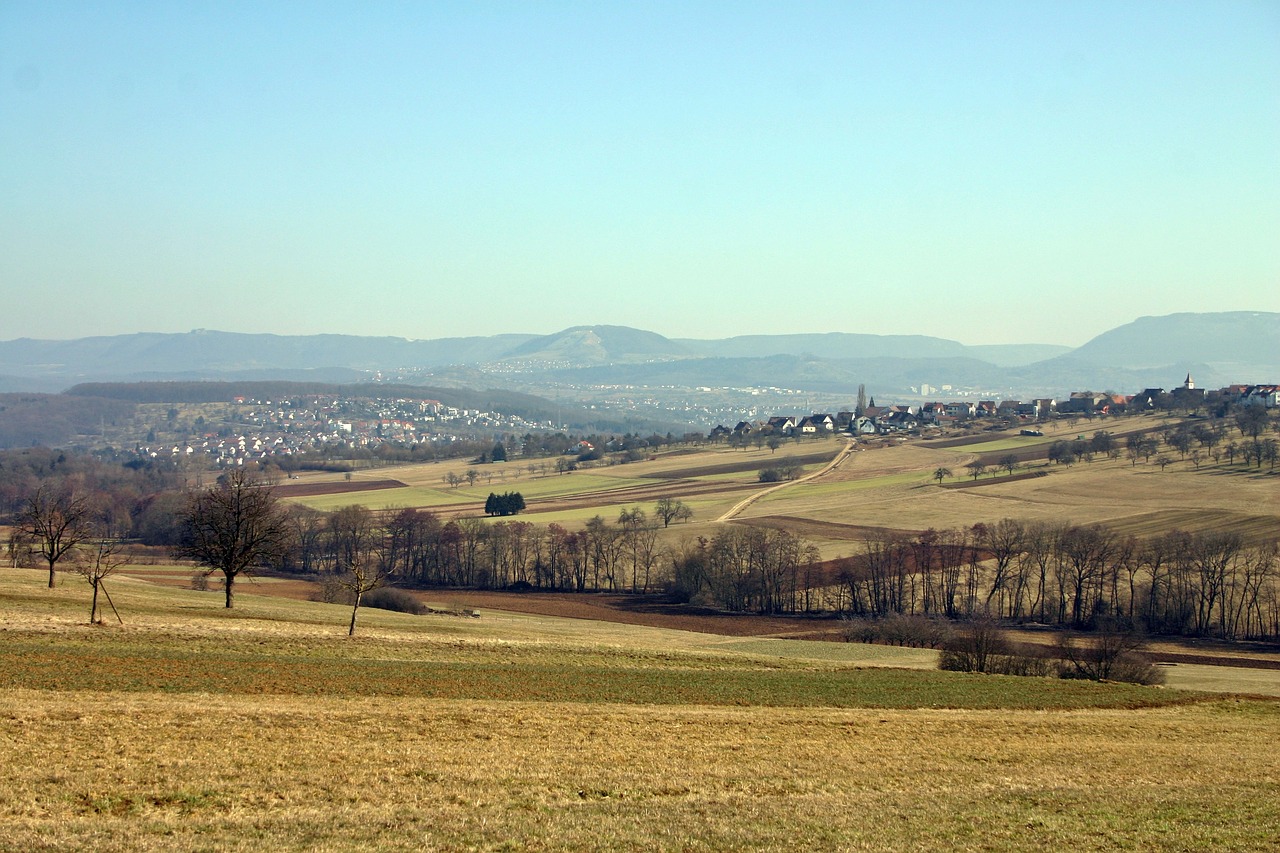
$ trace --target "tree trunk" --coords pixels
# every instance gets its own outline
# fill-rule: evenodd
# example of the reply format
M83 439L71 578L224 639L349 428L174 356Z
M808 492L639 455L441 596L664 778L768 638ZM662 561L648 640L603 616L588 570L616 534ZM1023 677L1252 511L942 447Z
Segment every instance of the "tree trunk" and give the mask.
M233 583L236 576L232 573L224 572L225 606L228 609L233 608Z
M52 560L48 560L49 566L48 588L52 589L55 588L56 568L56 561Z
M93 585L93 593L91 609L91 624L95 624L97 621L99 580L95 577Z
M360 605L362 597L362 593L358 588L355 592L353 608L349 628L349 636L353 636L355 632L357 615Z

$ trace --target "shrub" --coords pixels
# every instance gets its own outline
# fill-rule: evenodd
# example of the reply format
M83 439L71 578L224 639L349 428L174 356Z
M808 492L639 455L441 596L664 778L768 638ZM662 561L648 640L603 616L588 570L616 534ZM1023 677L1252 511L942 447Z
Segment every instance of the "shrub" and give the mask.
M420 615L428 613L430 609L409 591L403 589L384 587L367 592L361 601L365 606L392 611Z
M854 617L846 619L843 630L844 637L847 642L881 643L918 648L939 648L949 643L955 634L947 620L928 617L921 615L893 614L877 619Z
M940 668L955 671L992 673L992 665L996 657L1007 657L1011 652L1007 637L994 620L986 617L974 620L947 645L943 652Z
M1094 680L1120 681L1148 685L1163 684L1166 676L1163 670L1155 666L1144 653L1145 639L1139 632L1125 628L1111 616L1097 619L1097 629L1088 640L1083 641L1071 634L1063 634L1058 643L1059 656L1063 659L1062 677Z
M319 580L319 588L312 594L311 600L323 603L351 605L355 602L352 593L343 584L340 578L334 575L326 575Z

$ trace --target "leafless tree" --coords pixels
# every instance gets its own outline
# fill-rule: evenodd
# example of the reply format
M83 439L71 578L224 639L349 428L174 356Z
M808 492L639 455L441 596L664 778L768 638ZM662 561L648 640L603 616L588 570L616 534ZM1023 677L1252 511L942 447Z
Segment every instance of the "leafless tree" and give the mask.
M100 590L105 591L102 581L121 567L129 564L130 558L121 551L119 539L103 536L97 538L92 549L75 566L76 571L92 585L93 590L90 623L98 623L98 599Z
M17 518L17 528L30 539L36 551L48 564L48 587L52 589L55 585L57 563L90 537L92 533L88 501L69 492L55 494L42 486L25 503Z
M663 523L663 527L667 528L672 521L681 520L686 520L692 516L692 510L680 500L666 497L659 499L655 505L655 514Z
M206 575L216 571L223 573L226 607L232 609L234 582L241 574L248 575L257 567L279 557L290 542L290 529L286 515L280 507L271 487L258 482L245 469L236 469L222 476L215 486L192 494L181 519L182 537L174 552L177 557L192 560L207 568Z

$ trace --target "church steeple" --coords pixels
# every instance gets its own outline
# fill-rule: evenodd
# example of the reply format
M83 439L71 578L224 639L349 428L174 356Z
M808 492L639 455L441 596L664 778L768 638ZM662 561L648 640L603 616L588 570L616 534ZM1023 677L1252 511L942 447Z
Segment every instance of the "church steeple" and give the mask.
M1186 379L1184 383L1184 388L1187 390L1195 390L1195 384L1190 373L1188 373Z

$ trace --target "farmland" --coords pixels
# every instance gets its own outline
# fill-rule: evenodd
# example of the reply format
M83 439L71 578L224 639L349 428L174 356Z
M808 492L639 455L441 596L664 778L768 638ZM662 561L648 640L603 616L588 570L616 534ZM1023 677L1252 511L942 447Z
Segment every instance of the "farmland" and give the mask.
M1280 766L1265 745L1280 733L1280 707L1274 702L1158 688L931 672L932 651L744 638L480 609L480 619L368 612L356 638L344 638L346 608L261 594L273 586L268 579L242 595L239 610L224 611L217 596L120 577L110 587L125 625L85 625L86 586L68 582L47 591L37 571L0 569L0 679L0 735L7 760L1 769L0 846L6 849L333 849L772 849L788 846L983 849L1157 847L1261 847L1280 830Z
M1047 427L1042 437L1012 436L940 442L860 441L847 461L820 477L770 491L734 515L742 523L793 518L798 528L814 521L845 526L852 534L813 536L825 560L849 554L868 529L916 530L965 526L1010 516L1030 520L1065 520L1082 524L1105 521L1124 534L1151 535L1175 528L1187 530L1231 529L1255 542L1280 536L1280 492L1268 472L1181 461L1167 467L1102 457L1068 466L1050 464L1042 457L1053 440L1078 435L1079 429L1063 423ZM459 462L385 468L355 475L347 485L352 491L290 499L322 510L357 503L373 508L416 506L448 515L478 515L490 491L520 490L529 506L524 516L536 523L580 524L598 513L608 519L629 508L649 509L661 497L679 498L695 510L694 519L663 532L666 541L714 534L716 521L753 493L765 491L756 474L763 468L791 460L801 465L803 475L819 471L845 446L842 440L831 438L784 443L778 450L711 447L658 455L652 459L561 474L532 474L518 463L475 467ZM933 473L941 467L955 472L947 484L973 482L965 473L965 463L1015 449L1025 458L1018 470L1047 474L1030 479L984 474L973 489L939 489ZM1164 420L1141 416L1101 425L1117 434L1152 429ZM339 474L307 474L281 491L288 498L291 490L325 482L340 487ZM461 474L470 468L481 473L475 484L449 488L441 482L447 474ZM366 480L398 480L404 487L354 491Z
M417 592L435 611L421 617L363 608L357 636L346 637L349 607L313 601L319 586L300 578L262 577L243 586L234 611L215 593L191 590L191 565L126 565L106 583L123 622L87 625L89 587L69 575L50 591L40 570L0 568L0 780L0 850L57 849L704 849L1257 849L1280 840L1280 761L1268 747L1280 734L1280 652L1268 646L1163 640L1152 647L1168 678L1164 687L939 672L936 650L840 642L842 623L834 619L729 614L620 594L536 594L458 589ZM808 440L770 449L695 448L565 473L511 463L478 467L454 462L302 476L279 486L285 501L319 509L419 507L449 518L478 518L488 492L521 491L529 505L520 520L574 526L674 497L694 508L694 518L657 531L664 546L748 525L803 536L827 559L851 554L867 536L1000 519L1099 521L1137 536L1182 530L1231 530L1256 543L1280 532L1280 505L1273 475L1236 466L1098 459L1069 466L1023 461L1039 477L963 476L964 464L991 452L1040 453L1056 435L954 443L880 441L857 445L834 467L845 441ZM799 478L780 487L760 484L758 470L785 462L796 465ZM1020 642L1045 641L1031 625L1017 633Z

